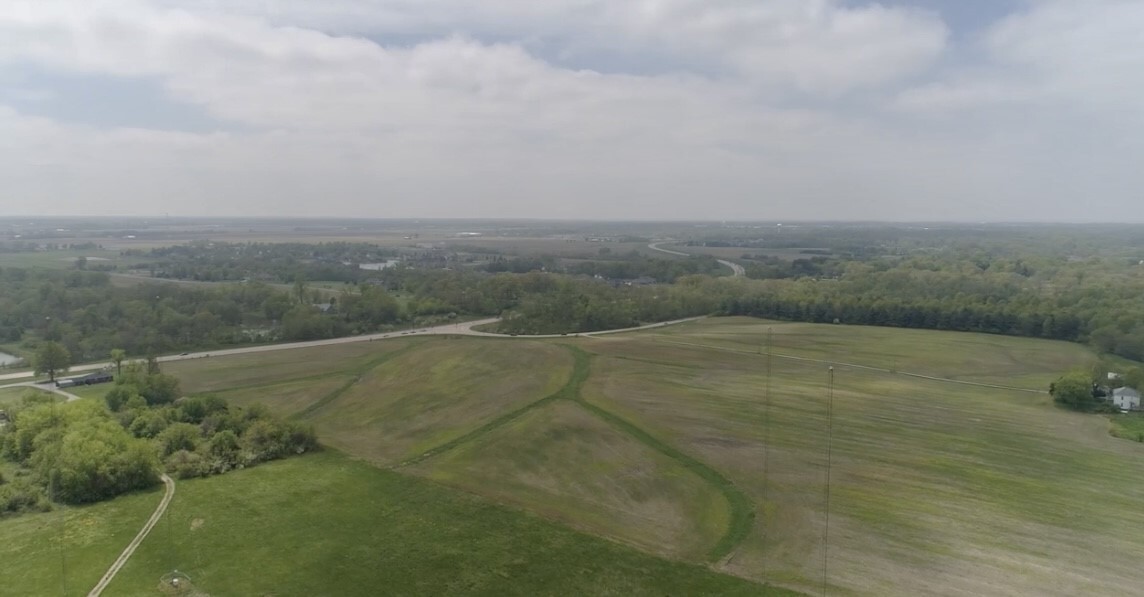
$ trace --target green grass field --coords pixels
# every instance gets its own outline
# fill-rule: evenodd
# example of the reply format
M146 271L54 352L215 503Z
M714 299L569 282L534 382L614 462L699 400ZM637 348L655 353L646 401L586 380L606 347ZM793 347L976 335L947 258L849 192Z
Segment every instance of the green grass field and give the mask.
M305 414L306 419L316 424L325 443L380 464L393 465L414 457L457 438L491 421L504 412L512 411L554 392L564 384L573 360L559 348L545 343L519 342L497 346L494 351L482 342L438 340L393 358L362 375L338 394Z
M54 396L54 394L34 388L24 387L10 387L6 388L0 388L0 408L20 404L26 395L35 395Z
M1119 414L1111 416L1111 433L1115 436L1124 439L1144 443L1144 414L1138 413L1130 413L1128 414Z
M105 384L83 385L63 389L67 392L83 398L93 398L102 399L115 385L111 383L103 383Z
M63 595L86 595L123 549L132 539L159 502L163 490L157 489L86 507L62 507L52 512L24 515L0 521L0 594L16 596Z
M591 566L588 550L606 559L637 552L689 579L658 585L622 565L604 585L568 585L574 594L689 594L710 580L706 568L811 593L820 592L825 557L830 594L883 595L962 594L1131 595L1144 580L1144 483L1144 445L1112 437L1108 430L1144 428L1136 418L1064 413L1043 390L1060 372L1092 362L1096 356L1079 345L977 334L788 323L729 317L612 336L551 340L417 338L177 362L167 367L193 391L216 391L240 404L263 402L283 415L314 424L322 441L363 462L353 463L329 452L221 478L181 484L168 545L150 540L113 588L130 595L180 560L207 592L295 594L243 576L240 567L253 565L313 594L341 594L343 578L367 582L357 564L376 557L378 570L394 564L387 539L357 515L375 508L421 508L420 521L399 524L404 550L444 565L463 554L484 554L459 565L451 585L396 584L407 593L545 593L567 571L546 568L522 578L503 562L525 557L507 547L516 529L496 516L592 534L615 542L583 543L570 567ZM477 509L471 524L489 530L488 544L439 527L459 503ZM834 364L828 550L823 548L826 528L827 368ZM225 530L214 537L202 532L217 517ZM271 509L280 513L283 522L256 524ZM305 564L280 568L272 551L291 561ZM305 493L312 475L323 497ZM520 540L547 549L543 535ZM771 338L770 378L763 346ZM346 467L362 473L327 478Z
M104 594L110 596L157 596L161 576L176 569L188 575L201 593L213 595L523 595L788 595L694 565L664 560L405 475L384 471L328 450L218 477L181 482L167 514ZM5 541L0 542L0 583L6 595L84 595L158 502L159 492L148 492L85 508L0 522ZM67 592L62 589L65 568Z

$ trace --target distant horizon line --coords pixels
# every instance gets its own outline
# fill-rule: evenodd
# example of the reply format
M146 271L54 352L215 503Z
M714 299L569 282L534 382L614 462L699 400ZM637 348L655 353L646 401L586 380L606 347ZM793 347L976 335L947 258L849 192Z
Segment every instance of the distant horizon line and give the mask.
M666 224L769 225L773 226L798 225L827 225L834 224L857 225L897 225L1020 226L1069 225L1074 226L1144 226L1144 221L1016 220L947 220L813 219L686 219L577 218L557 217L407 217L319 216L258 216L252 215L232 216L210 215L64 215L0 215L0 223L20 220L141 220L148 223L166 221L236 221L319 222L475 222L484 223L507 222L532 223L612 223L635 224Z

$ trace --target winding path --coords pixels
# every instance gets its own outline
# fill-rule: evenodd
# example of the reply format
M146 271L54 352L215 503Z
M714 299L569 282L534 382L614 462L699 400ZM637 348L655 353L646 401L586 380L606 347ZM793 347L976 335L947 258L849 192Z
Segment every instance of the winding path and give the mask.
M175 493L175 483L168 475L163 474L161 478L165 486L165 493L159 505L136 536L115 561L93 589L88 593L88 597L99 597L106 588L112 581L118 572L127 562L164 514Z

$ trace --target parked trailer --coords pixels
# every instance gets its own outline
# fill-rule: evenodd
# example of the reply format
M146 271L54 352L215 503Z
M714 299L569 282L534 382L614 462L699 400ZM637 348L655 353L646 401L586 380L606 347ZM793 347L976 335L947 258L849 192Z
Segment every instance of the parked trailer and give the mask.
M91 385L110 382L114 380L114 375L109 372L100 371L83 376L58 380L56 382L56 387L61 388L72 387L82 385Z

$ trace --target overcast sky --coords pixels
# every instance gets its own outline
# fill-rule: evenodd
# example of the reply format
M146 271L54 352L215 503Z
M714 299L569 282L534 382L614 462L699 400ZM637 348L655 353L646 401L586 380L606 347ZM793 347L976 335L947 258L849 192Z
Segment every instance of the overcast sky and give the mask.
M0 1L0 215L149 215L723 219L1144 221L1144 2L1135 0L540 0L217 0L137 2L8 0Z

